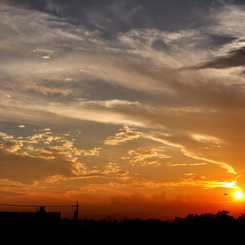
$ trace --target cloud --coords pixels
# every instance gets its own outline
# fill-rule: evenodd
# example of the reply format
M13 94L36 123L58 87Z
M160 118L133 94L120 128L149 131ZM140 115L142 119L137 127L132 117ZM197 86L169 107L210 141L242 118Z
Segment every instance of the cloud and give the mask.
M3 134L0 143L0 164L1 174L0 178L3 178L28 184L41 181L44 181L52 176L63 176L63 178L71 178L75 176L84 176L101 175L102 172L89 170L85 165L79 162L78 157L85 156L83 157L99 156L100 152L100 148L95 148L91 150L83 149L79 149L74 146L74 142L63 136L56 136L50 129L46 128L41 130L41 133L30 136L14 138L12 135Z
M169 158L171 157L165 154L165 149L164 147L160 147L158 148L138 148L135 150L130 150L128 153L129 156L130 154L129 160L131 164L135 166L137 165L146 166L153 165L158 166L162 164L160 162L159 164L159 159L164 159Z
M74 140L70 140L65 136L57 136L48 128L38 130L42 133L34 134L30 136L14 138L13 136L4 134L0 143L0 166L1 172L0 179L4 178L10 181L14 181L28 185L31 185L35 183L52 183L73 181L85 178L123 178L128 175L128 171L122 169L120 165L115 163L109 162L103 167L88 168L87 163L82 163L81 158L86 162L86 159L99 156L101 148L96 147L90 150L86 149L80 149L75 146ZM132 130L129 130L129 135Z
M197 66L197 69L216 68L214 69L223 69L241 66L244 66L245 64L245 59L244 57L245 53L245 49L243 46L241 49L235 50L229 52L228 55L221 57L215 59L205 63L199 66Z
M92 80L95 78L109 82L118 83L124 86L139 90L146 89L158 91L163 89L155 78L143 73L145 69L141 66L135 67L142 57L144 60L149 59L160 67L181 67L186 61L186 51L182 52L184 43L187 50L193 49L193 45L188 43L192 40L196 40L195 37L200 36L200 32L194 29L165 31L155 28L140 28L134 27L126 32L119 32L111 42L101 37L101 31L97 29L96 31L90 29L86 26L80 25L75 26L69 23L69 19L63 18L62 19L48 13L26 9L21 9L10 6L4 6L9 11L5 11L5 17L3 21L6 28L6 32L3 36L7 39L3 44L3 49L8 50L14 46L19 48L12 51L14 57L9 56L5 63L2 65L2 69L12 82L4 84L5 88L13 89L18 87L29 94L30 97L33 92L43 96L52 95L52 98L63 98L65 95L68 99L82 95L77 94L77 88L78 84L74 82L71 87L66 84L59 81L72 74L75 82L78 77L80 82L82 77L78 74L81 66L85 66L84 70L89 72L82 80ZM162 53L151 48L157 40L169 46L169 50L177 50L180 52ZM116 10L125 12L124 7L133 4L127 1L119 5L123 8L118 10L118 4L114 3L107 8L106 15ZM7 31L14 26L12 19L13 15L15 19L14 23L18 23L16 29L25 29L26 36L15 38L16 33ZM43 10L46 8L36 4L32 4L28 2L27 6ZM54 58L55 62L40 61L40 57ZM174 11L172 4L166 4L158 3L164 11L165 5ZM38 21L35 22L36 28L28 24L33 17ZM135 6L147 5L147 9L154 7L147 4L138 2ZM183 8L190 7L189 3L184 3ZM122 58L126 50L127 59ZM35 77L32 81L28 81L30 76ZM13 43L13 45L5 46L5 43ZM20 60L16 59L16 56L22 56ZM29 53L31 47L33 55ZM78 7L76 2L71 2ZM64 9L69 6L64 4ZM89 8L92 12L92 4ZM195 56L189 56L190 60ZM165 77L159 77L160 81ZM53 81L45 83L45 80ZM28 41L28 47L25 45ZM100 50L99 55L97 50ZM9 68L11 64L11 71ZM56 5L57 3L51 2Z
M4 137L8 136L6 133L0 132L0 137Z
M209 163L211 163L219 166L227 171L227 173L233 174L237 175L237 173L233 167L227 163L222 161L219 161L211 159L205 157L201 157L199 156L195 153L193 148L190 149L190 150L183 144L178 143L174 142L177 141L172 139L172 140L167 138L166 135L156 134L145 134L144 137L150 139L154 141L160 142L165 145L167 145L173 147L179 148L184 155L191 158L195 160L202 161Z
M182 177L182 181L179 182L180 186L185 185L202 186L205 188L209 189L212 188L221 188L219 187L228 188L238 188L236 179L231 181L225 181L223 182L215 180L209 180L204 176L200 176L194 173L187 173Z
M196 20L195 24L199 27L204 21L200 17L208 12L207 6L208 6L213 2L210 0L206 0L199 3L193 0L185 1L180 2L176 0L169 2L165 2L157 1L156 3L152 4L138 0L133 1L123 0L120 2L113 0L103 2L96 0L92 0L88 2L81 2L76 0L68 1L70 2L53 0L39 2L27 0L22 1L10 0L8 3L14 6L21 6L28 9L36 10L48 13L65 18L76 23L83 23L90 28L100 28L106 33L120 32L127 31L131 28L141 28L145 26L151 27L154 26L160 29L173 29L182 28L188 24L194 17ZM192 8L199 10L197 14Z
M227 171L227 173L233 174L237 175L238 174L232 166L227 163L222 161L218 161L210 159L203 157L199 157L194 153L187 150L183 148L182 147L182 151L184 154L185 155L194 159L202 161L206 161L206 162L214 164L219 166Z
M122 170L121 166L119 164L110 162L111 163L106 164L105 169L101 172L104 174L109 175L113 175L111 174L115 175L124 176L128 175L129 172L124 170Z
M192 166L190 167L195 166L204 166L208 164L206 163L167 163L166 166L169 167L179 167Z
M107 138L104 142L104 144L109 145L119 145L125 143L125 142L133 140L139 138L141 136L141 132L136 131L134 128L130 128L127 126L123 126L125 127L119 130L120 132L115 134L115 136L111 136Z
M52 129L48 128L44 128L39 130L41 132L51 131L50 130Z
M202 171L213 165L225 172L235 174L240 171L242 165L241 161L243 154L242 143L245 119L243 109L245 104L244 95L244 79L235 69L243 69L244 36L244 5L237 6L233 4L217 6L212 5L213 1L158 1L154 3L145 1L94 1L11 1L1 4L0 16L1 31L0 52L2 59L0 66L0 108L1 120L26 124L35 123L42 124L44 128L54 124L57 131L76 125L103 125L108 131L99 131L98 135L103 135L104 143L97 138L97 131L91 130L86 135L93 145L84 150L70 135L55 134L50 130L39 131L32 135L24 135L31 127L22 128L23 139L2 133L1 148L1 176L20 181L46 181L52 183L60 183L64 181L77 181L83 178L115 178L132 177L130 171L122 168L121 163L131 163L130 168L136 171L144 166L172 167L183 166L188 168L175 170L180 171L192 168ZM198 179L191 176L185 178L180 184L204 186L211 183L208 177ZM122 145L105 156L104 147ZM118 153L117 149L124 147L125 156L122 160L122 152ZM168 157L172 157L171 163L161 164ZM118 128L126 125L117 132L112 132L116 124ZM174 151L170 152L161 148L158 144ZM223 181L214 180L213 187ZM155 146L143 145L146 140ZM126 142L136 148L128 149ZM183 164L175 158L182 156ZM80 140L80 134L72 137ZM140 131L130 127L141 127ZM182 69L186 67L195 67L191 69ZM208 176L203 173L198 176ZM10 125L7 132L12 130Z
M46 105L54 101L64 103L71 100L78 101L87 93L83 91L83 85L92 80L99 80L104 83L117 84L138 91L146 90L150 92L164 92L169 96L178 94L178 83L172 81L177 78L167 69L171 69L202 60L208 53L194 48L198 55L193 54L193 40L198 43L197 37L208 35L195 28L168 31L155 28L133 28L124 32L116 33L113 42L101 37L101 30L92 30L85 26L80 25L74 26L66 19L43 12L4 6L8 10L3 21L7 31L14 26L9 15L16 17L17 29L27 28L26 35L19 39L13 38L15 32L6 31L6 40L3 44L10 43L8 39L15 44L10 47L17 46L22 47L13 51L13 57L9 56L1 69L11 82L5 81L2 86L12 93L17 93L17 88L28 94L28 100L36 100L36 95L42 97L37 103ZM160 53L152 48L155 42L160 41L168 46L168 52ZM38 20L35 25L41 25L36 28L26 24L34 16ZM55 62L40 61L41 56L46 56L54 58ZM109 14L116 7L114 2L105 13ZM68 86L63 77L68 78L72 77L73 81ZM122 5L122 13L130 3L126 1ZM41 9L46 9L38 5L27 3L34 8ZM32 46L25 47L26 40L32 40ZM167 68L166 72L160 72L161 67ZM80 69L86 70L86 74L81 75ZM19 60L15 57L20 55L23 59ZM162 9L166 4L159 3ZM173 6L169 3L169 8L173 10ZM192 6L186 3L183 7ZM36 78L30 81L29 76ZM30 47L33 55L29 54ZM88 4L92 12L92 5ZM140 2L135 5L142 6ZM142 59L149 61L143 63ZM68 7L65 3L64 10ZM126 51L127 58L123 55ZM3 46L7 50L11 48ZM18 53L22 50L26 53ZM148 69L153 65L154 69Z
M15 153L19 151L23 147L23 143L21 141L14 139L15 138L11 135L9 135L2 133L2 135L0 135L2 138L0 140L0 150L5 151L9 153Z
M216 144L220 144L222 141L219 139L215 137L208 135L192 134L191 136L194 140L205 143L208 142Z
M7 179L27 184L32 184L38 181L42 181L43 180L50 175L60 174L66 176L71 174L69 167L70 163L62 159L46 160L41 158L14 154L10 152L2 151L1 149L0 156L1 161L0 167L1 171L0 178L3 179Z
M235 4L234 2L229 4L225 4L220 7L215 9L215 13L216 15L215 17L216 21L215 25L211 25L212 31L217 34L218 33L219 34L236 37L240 37L243 35L244 31L244 27L242 24L245 18L244 15L245 8L244 7L244 3L240 4Z
M85 156L99 156L100 154L100 149L102 148L96 148L98 147L95 148L91 150L83 150L85 149L80 150L80 153Z
M213 52L213 57L210 57L207 61L193 67L199 69L205 69L209 68L220 69L225 69L235 67L244 66L244 61L243 57L245 44L244 41L244 26L241 24L245 21L244 14L245 12L244 3L240 4L230 3L225 2L225 3L218 7L213 9L215 15L214 19L214 23L206 28L206 32L210 35L214 35L219 36L219 38L225 39L228 41L222 42L220 47L216 46L216 49L212 50Z

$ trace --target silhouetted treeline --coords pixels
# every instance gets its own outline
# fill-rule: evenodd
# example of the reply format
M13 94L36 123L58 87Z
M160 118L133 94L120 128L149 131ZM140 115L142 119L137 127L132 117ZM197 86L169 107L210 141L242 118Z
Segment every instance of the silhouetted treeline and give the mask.
M245 231L245 214L241 214L237 219L230 215L228 211L223 210L215 214L209 213L199 214L188 214L185 218L175 217L173 221L156 219L126 219L119 221L115 219L111 221L105 220L98 221L92 220L62 220L62 229L66 232L63 241L70 242L71 245L82 244L87 239L92 242L97 240L109 242L115 241L116 245L119 241L130 242L133 238L136 242L140 240L144 242L145 239L151 240L151 244L161 243L165 244L170 242L174 244L178 244L181 242L191 242L197 244L206 241L206 242L215 241L220 245L220 242L229 240L228 236L231 236L232 241L240 235L243 235Z
M173 222L173 223L177 225L192 225L190 224L199 225L245 225L245 214L241 214L237 219L232 216L229 215L229 211L227 211L223 210L215 214L211 213L205 213L200 215L196 214L190 214L183 218L177 217L176 216Z
M103 220L99 221L91 220L72 220L66 219L53 222L35 222L26 220L18 221L16 224L13 219L7 225L1 224L0 234L2 238L7 234L11 234L8 238L9 240L17 238L23 243L7 243L10 244L32 244L73 245L84 244L86 240L92 243L97 241L111 243L127 242L134 239L134 241L143 240L147 237L152 239L151 244L156 244L152 241L159 238L163 244L170 240L173 244L185 241L198 243L206 241L217 239L218 242L227 240L228 235L235 237L240 234L244 234L245 228L245 214L241 214L237 219L231 216L228 211L223 210L215 214L210 213L198 214L189 214L184 218L175 217L173 221L165 221L157 219L126 219L119 221L115 219L111 220Z

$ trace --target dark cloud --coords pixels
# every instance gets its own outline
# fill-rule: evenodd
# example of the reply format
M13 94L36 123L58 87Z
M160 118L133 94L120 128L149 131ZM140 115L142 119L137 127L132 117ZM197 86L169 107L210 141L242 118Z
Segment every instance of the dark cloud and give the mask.
M202 50L207 50L211 51L212 49L217 48L215 49L222 47L222 46L230 43L236 39L235 37L223 35L217 35L207 32L207 34L204 30L203 33L199 33L192 39L194 40L187 40L192 44L195 49Z
M212 44L214 44L214 46L221 46L235 40L237 38L229 36L224 36L211 34L210 36L209 34L209 37L211 41Z
M19 6L44 12L52 13L58 16L67 18L71 22L78 24L86 25L92 28L101 29L108 33L113 32L119 32L128 31L135 28L157 28L161 30L169 30L186 28L196 26L200 26L204 24L200 17L202 13L208 11L208 8L212 2L211 0L204 0L200 2L189 0L178 1L178 0L167 1L153 0L155 1L139 0L124 0L120 1L112 0L98 0L82 1L74 0L70 1L60 0L44 0L40 1L36 0L25 0L21 1L11 0L7 3L15 6Z
M226 56L221 57L205 63L199 66L198 66L194 68L201 69L210 68L221 69L234 67L243 66L245 65L245 47L240 48L240 49L232 51Z
M203 36L200 36L198 40L195 43L195 47L199 49L207 49L211 50L211 49L220 47L226 44L230 43L235 40L236 40L236 38L231 36L219 35L211 34L207 33L206 35L204 32Z
M234 1L238 4L245 4L245 0L236 0Z
M44 11L46 7L48 1L42 0L41 1L37 0L25 0L21 1L15 0L11 0L5 1L7 0L1 0L1 2L4 2L14 6L18 6L32 9L36 9L42 11Z
M159 40L155 40L152 44L152 48L153 48L160 51L164 51L168 50L168 47L164 41L157 39Z

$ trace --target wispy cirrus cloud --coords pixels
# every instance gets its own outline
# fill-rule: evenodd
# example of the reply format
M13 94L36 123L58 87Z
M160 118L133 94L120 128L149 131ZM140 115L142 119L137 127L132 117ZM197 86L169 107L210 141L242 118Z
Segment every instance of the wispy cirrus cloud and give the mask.
M173 147L180 148L182 153L186 156L199 161L203 161L207 163L215 164L224 169L229 173L234 174L236 175L237 173L233 167L227 163L226 162L210 159L203 156L199 156L196 154L194 149L190 149L189 147L185 146L185 144L181 144L177 141L176 143L176 139L170 139L164 135L158 134L145 134L144 137L148 138L155 141L163 143L164 145L168 145Z
M233 1L176 1L120 1L62 1L0 0L1 9L0 14L1 34L0 49L0 95L1 133L1 143L0 178L27 183L57 184L64 192L66 182L73 191L80 184L99 190L96 177L104 183L104 190L110 186L118 186L118 191L127 185L130 190L142 190L142 182L146 167L150 170L144 184L150 189L182 186L215 187L235 187L236 183L232 181L223 181L211 175L218 169L225 176L238 174L242 169L244 128L245 118L243 113L245 104L243 68L244 38L244 4ZM31 131L32 125L42 125L43 130L55 124L55 130ZM56 132L68 130L75 128L86 134L60 134ZM132 186L125 183L126 179L132 181ZM90 178L91 186L86 182L86 178ZM171 182L167 178L171 173Z

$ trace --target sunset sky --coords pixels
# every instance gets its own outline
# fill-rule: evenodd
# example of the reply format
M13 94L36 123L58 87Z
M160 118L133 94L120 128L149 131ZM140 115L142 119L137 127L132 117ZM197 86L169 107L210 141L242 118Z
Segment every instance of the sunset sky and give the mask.
M99 218L108 216L170 219L176 215L182 216L192 212L216 212L224 209L238 215L245 212L245 202L234 198L232 192L245 189L245 1L241 0L52 0L0 0L0 199L0 203L43 205L72 205L79 200L81 217ZM70 216L74 210L60 210Z

